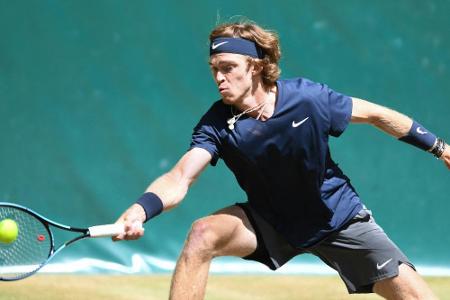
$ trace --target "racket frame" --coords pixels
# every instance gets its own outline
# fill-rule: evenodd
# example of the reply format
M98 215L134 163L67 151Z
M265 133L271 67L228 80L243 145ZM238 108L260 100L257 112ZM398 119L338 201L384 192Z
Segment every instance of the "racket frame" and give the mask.
M30 272L17 276L18 277L5 278L0 275L0 281L14 281L26 278L33 275L41 269L59 252L67 246L74 242L85 238L90 237L89 229L85 228L81 228L69 226L59 223L49 219L34 211L28 208L14 203L4 202L0 202L0 207L8 207L20 210L26 212L34 217L44 225L50 238L50 250L46 260L40 263L37 268ZM49 225L53 226L60 229L73 232L78 232L82 234L65 242L60 245L56 249L55 246L54 235Z

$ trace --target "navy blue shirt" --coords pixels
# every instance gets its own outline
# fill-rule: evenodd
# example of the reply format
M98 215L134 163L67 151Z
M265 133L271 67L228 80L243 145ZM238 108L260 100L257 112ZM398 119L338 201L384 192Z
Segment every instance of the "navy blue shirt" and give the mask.
M351 98L330 89L325 85L302 78L277 81L277 99L273 115L264 122L244 115L235 124L234 131L228 128L227 120L232 117L231 108L220 100L213 104L194 129L192 137L191 148L198 147L205 149L212 155L211 165L215 165L220 157L234 174L240 186L246 193L251 206L295 247L302 248L308 247L318 242L339 228L352 218L362 207L361 201L347 178L330 156L328 141L330 135L337 137L345 130L351 118L352 106Z

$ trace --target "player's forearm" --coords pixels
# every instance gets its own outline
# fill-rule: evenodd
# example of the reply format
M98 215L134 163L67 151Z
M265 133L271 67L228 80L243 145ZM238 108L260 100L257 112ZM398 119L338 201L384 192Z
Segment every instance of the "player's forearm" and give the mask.
M388 108L361 99L353 98L353 103L352 122L359 123L368 123L389 134L397 138L407 135L413 122L412 119L403 114Z
M179 204L183 199L187 193L190 184L189 180L183 178L179 172L172 170L152 182L146 190L146 192L150 192L154 193L159 196L163 204L164 210L167 210L172 208Z
M172 170L172 171L163 175L150 184L145 193L121 215L117 222L124 223L126 227L127 234L123 234L113 238L113 240L132 239L136 239L143 235L143 231L139 230L133 229L132 224L139 222L143 223L156 216L161 213L161 211L169 209L175 206L183 199L187 192L189 185L189 180L183 180L181 176L178 175L176 171Z
M380 114L372 123L376 127L392 135L402 141L432 153L436 157L444 161L445 165L450 169L450 149L443 139L437 137L427 129L423 127L418 123L404 115L395 111L383 107Z
M373 119L372 124L379 129L397 138L403 137L403 136L407 135L411 127L413 120L405 115L393 110L389 109L385 107L380 107L380 112Z
M136 206L141 206L145 213L146 217L144 221L147 221L160 214L163 210L167 210L176 206L185 196L190 186L211 161L212 157L208 151L200 148L193 148L183 155L183 156L169 172L163 175L150 184L146 191L136 202Z
M448 146L441 137L439 138L420 124L408 117L400 113L385 107L357 98L352 98L353 105L351 121L357 123L369 123L402 141L417 147L421 149L432 153L435 157L443 159L447 166L450 167L450 162L447 158L448 152Z

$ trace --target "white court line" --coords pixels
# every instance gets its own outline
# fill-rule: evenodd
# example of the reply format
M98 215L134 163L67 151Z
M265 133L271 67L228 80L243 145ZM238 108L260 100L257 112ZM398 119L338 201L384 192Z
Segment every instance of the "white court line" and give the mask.
M121 264L114 262L90 258L86 258L66 261L59 263L52 263L44 267L40 272L43 273L95 273L146 274L163 273L172 272L175 266L175 261L160 258L152 256L134 254L131 257L131 261L129 265ZM300 263L292 262L287 264L275 272L260 264L255 262L239 262L213 261L211 267L211 273L238 274L254 273L261 274L283 274L326 275L332 275L337 274L334 270L321 263ZM450 276L450 268L448 267L418 265L417 268L421 275L430 276Z

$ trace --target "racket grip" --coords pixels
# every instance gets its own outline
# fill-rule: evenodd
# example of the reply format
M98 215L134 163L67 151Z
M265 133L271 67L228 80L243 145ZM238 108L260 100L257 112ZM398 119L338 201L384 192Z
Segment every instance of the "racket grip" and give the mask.
M90 235L90 237L110 237L118 235L123 233L124 231L124 224L108 224L106 225L101 225L93 226L88 228Z
M88 227L90 237L110 237L118 235L124 233L125 229L125 225L120 223L116 224L99 225ZM133 228L137 229L141 229L144 230L144 229L140 223L133 223Z

